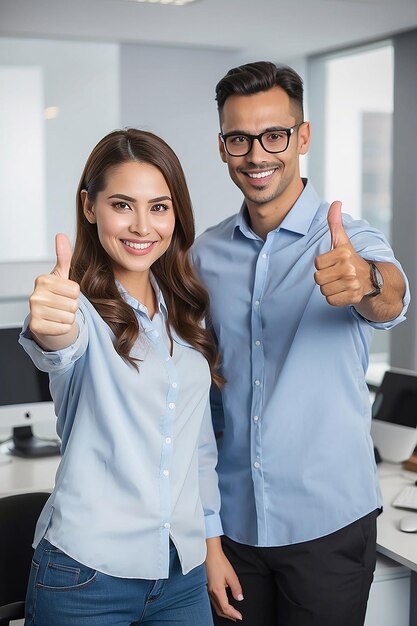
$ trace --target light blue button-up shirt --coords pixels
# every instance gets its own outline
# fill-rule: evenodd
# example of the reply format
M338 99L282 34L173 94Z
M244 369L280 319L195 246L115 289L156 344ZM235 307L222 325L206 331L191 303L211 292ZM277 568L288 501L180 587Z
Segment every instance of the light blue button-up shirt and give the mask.
M325 300L314 280L314 258L330 249L330 238L327 220L328 204L321 200L308 182L303 192L279 227L262 240L248 227L245 205L239 214L231 217L200 235L194 246L195 264L211 296L211 316L223 361L223 373L228 381L221 395L213 393L212 407L215 429L220 432L218 474L222 501L221 516L225 534L237 542L260 546L277 546L310 540L332 533L381 506L370 428L370 403L365 378L368 362L368 350L374 328L389 328L402 321L409 299L407 289L403 312L391 323L371 323L363 319L353 307L332 307ZM343 214L343 224L357 252L368 260L387 261L399 266L386 239L366 222Z
M80 331L74 344L61 351L45 352L31 339L28 329L21 334L20 342L38 367L50 373L51 389L57 416L57 431L62 440L62 458L57 472L55 488L42 513L37 526L34 545L45 535L50 542L80 562L107 574L120 577L152 579L168 578L169 569L169 540L173 541L177 549L184 574L203 562L206 554L205 538L222 534L219 512L220 503L216 471L217 453L208 400L211 377L206 359L171 330L173 341L172 357L166 326L167 311L160 291L153 280L158 299L158 310L151 321L146 308L119 287L124 298L136 313L141 331L131 355L140 359L138 371L122 359L114 349L112 331L85 297L80 295L77 317Z

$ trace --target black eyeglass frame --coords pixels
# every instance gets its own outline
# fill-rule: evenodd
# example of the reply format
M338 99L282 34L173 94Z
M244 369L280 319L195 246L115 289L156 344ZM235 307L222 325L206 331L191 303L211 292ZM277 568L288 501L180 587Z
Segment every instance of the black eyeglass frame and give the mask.
M287 149L292 135L295 129L305 122L300 122L289 128L277 128L268 130L256 135L246 133L232 132L223 134L221 131L219 135L223 143L225 149L228 154L235 157L245 156L251 152L253 146L253 142L256 138L264 150L271 154L275 154L283 152ZM262 140L263 136L275 132L285 132L287 136L287 142L285 148L278 150L268 150L264 145ZM226 140L230 137L239 137L239 136L247 138L250 141L248 150L244 153L238 154L232 154L227 147Z

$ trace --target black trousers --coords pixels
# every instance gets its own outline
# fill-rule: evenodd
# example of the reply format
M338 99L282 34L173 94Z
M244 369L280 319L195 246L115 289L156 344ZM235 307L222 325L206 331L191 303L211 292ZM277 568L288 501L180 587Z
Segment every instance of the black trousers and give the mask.
M337 532L315 540L281 547L264 548L249 546L237 543L226 537L222 538L224 552L234 567L243 589L244 601L236 602L229 593L229 601L242 613L244 626L363 626L370 586L372 582L376 558L376 525L378 509ZM230 626L230 620L220 618L213 613L216 626Z

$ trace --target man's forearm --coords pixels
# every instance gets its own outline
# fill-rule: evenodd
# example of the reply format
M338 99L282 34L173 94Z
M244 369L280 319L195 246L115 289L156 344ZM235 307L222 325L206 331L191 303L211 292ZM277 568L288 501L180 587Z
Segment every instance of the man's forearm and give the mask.
M405 293L405 283L402 274L398 268L391 263L383 262L375 262L383 277L384 283L380 294L374 297L364 296L360 302L354 307L361 316L370 321L379 322L386 322L394 319L400 314L403 307L403 300Z

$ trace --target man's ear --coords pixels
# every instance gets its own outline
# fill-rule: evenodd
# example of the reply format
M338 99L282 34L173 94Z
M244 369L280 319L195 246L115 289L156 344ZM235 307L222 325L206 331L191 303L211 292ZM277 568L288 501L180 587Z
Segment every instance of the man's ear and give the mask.
M221 138L220 133L218 136L218 143L220 156L223 162L227 163L227 154L225 148L224 143Z
M309 148L310 140L310 126L309 122L304 122L299 126L298 137L298 148L299 154L303 155L307 153Z
M88 194L87 190L83 189L80 193L83 207L83 211L85 216L89 223L94 224L96 223L96 218L94 210L94 205L88 198Z

